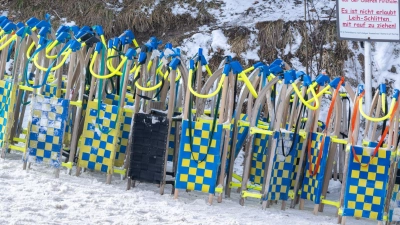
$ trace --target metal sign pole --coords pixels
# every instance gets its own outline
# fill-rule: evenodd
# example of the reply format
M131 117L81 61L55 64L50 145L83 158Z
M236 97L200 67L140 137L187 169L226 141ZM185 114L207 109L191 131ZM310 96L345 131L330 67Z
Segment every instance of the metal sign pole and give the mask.
M364 50L364 60L365 82L364 90L365 88L365 109L364 107L365 112L369 112L371 106L372 100L372 73L371 54L371 42L369 41L365 41Z

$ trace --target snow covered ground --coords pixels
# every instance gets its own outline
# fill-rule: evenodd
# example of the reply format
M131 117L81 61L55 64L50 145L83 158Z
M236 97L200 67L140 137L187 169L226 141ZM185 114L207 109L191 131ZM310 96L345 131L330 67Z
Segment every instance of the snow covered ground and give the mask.
M222 203L215 202L210 206L206 204L208 195L203 193L180 191L179 199L174 200L171 190L171 186L167 186L165 194L160 196L156 185L141 183L135 188L126 192L126 182L115 175L111 185L105 185L105 175L97 172L86 172L78 177L65 174L66 170L62 171L58 179L54 178L53 170L45 166L33 164L29 171L22 171L21 155L17 153L7 154L7 159L0 161L0 224L137 224L269 224L273 225L304 224L336 224L335 209L329 206L325 206L325 211L316 216L312 214L313 205L308 202L304 210L292 209L280 210L280 205L275 205L266 210L262 210L258 201L254 200L247 200L244 207L238 204L239 196L235 191L230 199L224 199ZM332 181L329 199L337 199L339 193L338 184ZM348 217L347 224L376 224L376 222L364 220L356 220Z

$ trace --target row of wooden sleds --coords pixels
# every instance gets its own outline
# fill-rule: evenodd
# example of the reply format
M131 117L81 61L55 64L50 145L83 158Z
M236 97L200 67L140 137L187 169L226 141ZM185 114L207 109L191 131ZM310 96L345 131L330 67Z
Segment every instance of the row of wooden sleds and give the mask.
M218 68L211 70L201 48L196 55L185 62L179 49L169 44L164 45L154 37L140 46L130 30L107 41L100 26L61 26L54 31L49 21L33 19L15 24L6 17L0 17L0 146L3 159L12 151L23 152L23 168L28 170L32 163L47 164L54 168L57 178L62 167L70 174L74 167L77 177L84 170L99 171L107 174L107 183L111 183L112 175L118 174L127 179L128 189L135 186L135 182L158 183L162 195L166 185L171 184L176 199L180 190L205 192L209 194L209 204L215 197L221 203L223 196L230 197L233 188L240 193L240 204L244 205L246 199L255 198L260 200L264 209L280 200L284 211L289 200L291 209L297 205L303 210L305 201L313 201L315 214L327 205L337 208L340 222L344 224L346 217L362 217L387 223L400 220L397 216L397 197L400 181L397 177L398 166L399 90L391 89L392 99L388 102L386 86L382 84L376 89L371 108L367 113L363 108L363 85L359 86L356 93L342 77L334 78L322 73L313 80L303 72L293 70L279 58L269 64L259 62L246 69L230 57L225 57ZM326 199L330 179L342 181L341 196L335 200ZM234 174L234 162L238 155L244 153L243 174Z

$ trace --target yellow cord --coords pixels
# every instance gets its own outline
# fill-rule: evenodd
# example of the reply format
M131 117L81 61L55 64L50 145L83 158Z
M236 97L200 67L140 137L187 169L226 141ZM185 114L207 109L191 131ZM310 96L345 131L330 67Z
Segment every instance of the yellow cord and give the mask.
M308 108L312 110L315 110L319 108L319 101L314 89L312 88L311 87L311 92L315 101L315 106L310 105L302 96L296 84L292 83L293 88L295 92L303 104Z
M391 106L389 111L388 114L383 117L378 118L374 118L369 116L366 114L365 113L362 108L362 98L361 96L359 103L359 110L363 117L373 122L378 122L383 121L390 118L390 117L393 112L394 107L397 99L393 98Z
M217 89L212 93L205 95L200 94L194 91L191 85L192 83L192 81L193 69L190 69L188 79L188 86L191 93L197 97L202 98L210 98L218 94L221 89L222 88L225 77L225 74L222 74L222 76L218 85Z

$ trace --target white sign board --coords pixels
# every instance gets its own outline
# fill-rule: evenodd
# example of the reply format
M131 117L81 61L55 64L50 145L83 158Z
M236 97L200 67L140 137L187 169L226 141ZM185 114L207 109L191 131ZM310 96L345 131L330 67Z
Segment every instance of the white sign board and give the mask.
M375 41L400 41L399 0L337 0L337 11L338 35L340 39L368 40Z

